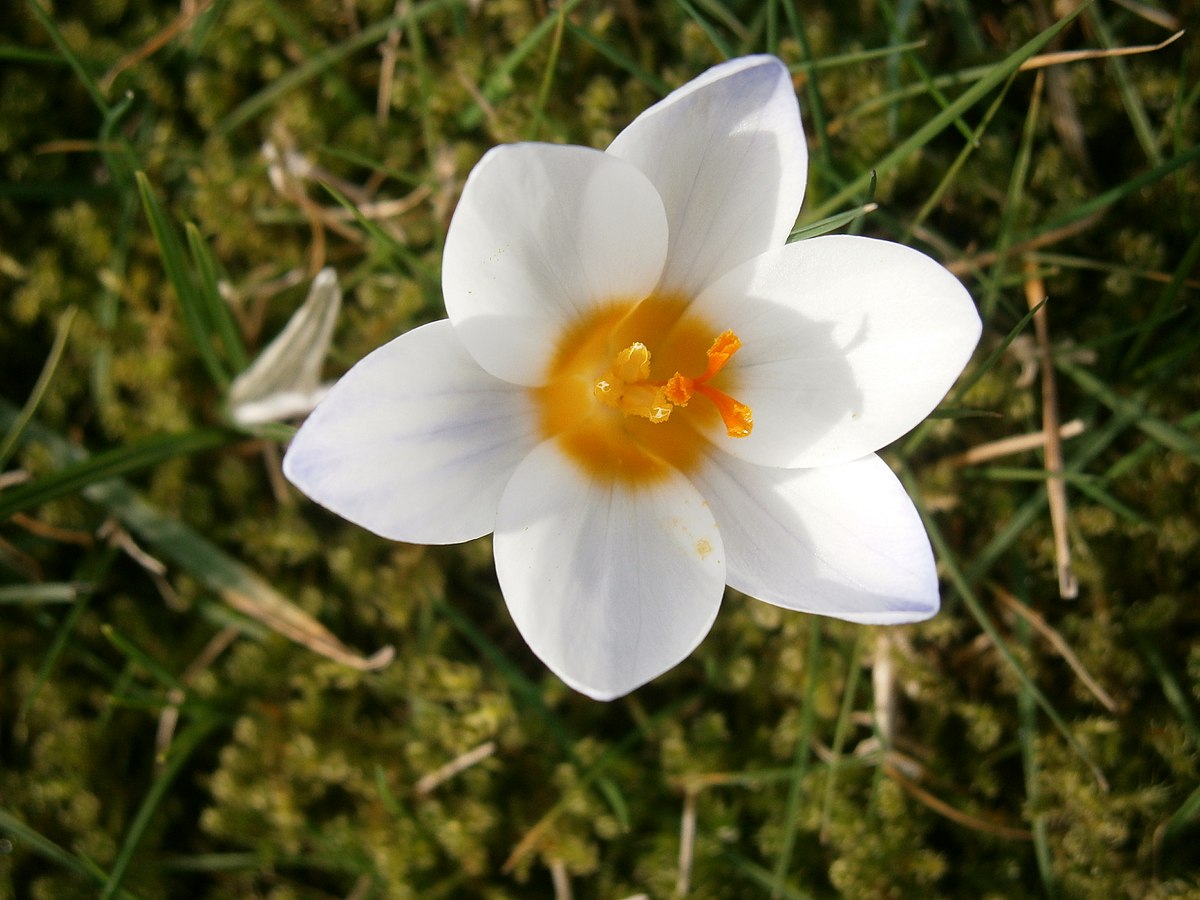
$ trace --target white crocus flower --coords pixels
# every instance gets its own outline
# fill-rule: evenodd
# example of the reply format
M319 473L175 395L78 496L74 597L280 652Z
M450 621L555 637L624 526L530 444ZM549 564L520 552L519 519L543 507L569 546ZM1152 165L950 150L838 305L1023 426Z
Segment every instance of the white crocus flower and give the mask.
M970 297L953 276L929 257L901 245L859 237L827 236L785 245L804 193L807 153L796 98L786 67L770 56L753 56L718 65L644 112L606 150L528 143L493 148L471 172L450 226L442 266L447 319L417 328L372 353L348 372L300 429L284 461L285 474L315 501L386 538L432 544L461 542L492 533L499 584L516 625L534 652L570 686L598 700L621 696L676 665L698 645L714 622L726 584L772 605L864 623L889 624L923 620L939 609L938 585L930 545L912 501L875 451L911 429L933 409L964 368L982 327Z

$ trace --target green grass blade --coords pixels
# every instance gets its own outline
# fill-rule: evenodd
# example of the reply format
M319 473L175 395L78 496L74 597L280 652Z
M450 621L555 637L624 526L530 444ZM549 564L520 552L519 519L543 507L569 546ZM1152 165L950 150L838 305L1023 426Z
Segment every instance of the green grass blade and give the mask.
M260 0L263 11L278 26L280 30L298 49L300 57L310 59L320 52L312 40L312 33L299 23L293 15L295 4L283 4L277 0ZM325 79L321 84L338 104L361 113L367 111L361 95L336 67L330 67L324 71Z
M186 265L183 247L175 230L158 200L145 174L139 171L135 175L144 210L159 249L164 269L168 279L174 288L191 339L213 383L222 388L228 387L230 376L218 358L213 343L213 330L206 316L205 305L192 273Z
M106 623L100 627L102 635L128 660L142 669L152 676L165 688L169 690L181 687L178 678L131 639L125 636L111 624Z
M1059 231L1100 212L1122 199L1135 193L1200 158L1200 145L1196 145L1147 171L1117 186L1096 195L1081 203L1068 212L1040 224L1037 229L1016 235L1014 243L1023 244L1032 242L1044 235Z
M856 629L855 639L847 654L847 671L844 690L835 727L834 739L831 745L832 763L828 769L821 814L821 835L823 840L831 819L839 768L835 763L841 759L842 749L849 726L857 693L859 678L863 667L860 662L864 643L868 630L864 628Z
M1200 464L1200 442L1180 429L1147 411L1143 398L1127 399L1119 395L1093 373L1061 358L1056 361L1056 368L1068 375L1082 390L1102 403L1114 412L1130 418L1141 431L1167 449L1183 455Z
M45 394L62 358L77 309L72 305L58 318L53 344L27 400L13 423L5 432L0 444L0 471L4 471L16 448L19 444L25 429L33 417Z
M874 167L880 178L886 176L912 154L930 141L947 127L958 121L962 114L1018 70L1020 66L1052 40L1087 7L1086 3L1037 35L1008 57L989 69L988 73L903 142ZM850 201L866 187L872 176L872 172L865 172L827 200L812 213L819 217L827 214Z
M1175 676L1159 650L1150 639L1138 633L1136 636L1139 648L1159 682L1164 696L1180 720L1194 749L1200 750L1200 723L1188 699L1188 691Z
M193 223L187 222L184 228L191 257L199 279L199 297L205 308L205 319L210 322L224 350L224 354L234 372L243 371L249 363L241 334L231 312L221 296L216 261L198 229Z
M485 101L493 104L508 90L514 73L539 44L549 36L556 25L560 11L554 10L544 17L500 63L494 70L481 89L481 94ZM458 118L460 126L467 129L472 129L478 126L483 118L483 107L477 102L466 109ZM567 0L561 6L561 15L567 15L580 5L583 0Z
M372 670L388 663L394 655L393 647L385 647L368 657L364 657L347 647L317 621L276 591L257 574L177 519L159 512L119 478L109 478L91 483L82 490L85 498L106 508L166 561L176 564L221 597L232 608L277 633L335 661L359 670ZM31 434L54 458L65 466L82 464L87 458L84 451L50 430L31 427ZM256 638L262 634L237 617L218 617L222 625L231 624ZM0 427L12 421L16 411L0 397Z
M421 281L431 293L440 294L440 272L426 263L411 250L386 232L376 223L362 214L355 203L328 182L322 181L319 185L344 208L351 213L357 224L361 227L377 242L378 246L393 257L415 278Z
M1150 326L1141 331L1122 362L1123 367L1127 369L1134 367L1145 349L1147 344L1156 331L1154 326L1169 319L1177 306L1186 280L1200 262L1200 232L1198 232L1181 258L1168 285L1160 294L1146 319Z
M144 834L167 791L178 776L184 765L202 742L218 726L218 720L201 718L183 728L173 742L164 764L152 783L125 836L101 893L101 900L108 900L116 895L137 848Z
M1161 452L1161 448L1154 442L1143 442L1140 446L1134 449L1118 460L1106 471L1103 477L1103 483L1108 483L1127 476L1135 469L1147 460ZM1196 411L1180 419L1179 427L1185 429L1200 427L1200 411Z
M792 231L788 238L788 242L804 240L846 228L877 208L876 204L869 201L853 209L808 224Z
M1011 172L996 242L997 259L986 282L980 303L981 313L985 321L991 319L1001 292L1001 279L1007 274L1008 253L1017 219L1021 212L1033 151L1033 144L1041 109L1042 88L1044 81L1043 75L1039 72L1027 111L1021 137Z
M1027 312L1008 333L1005 338L987 358L967 376L960 379L947 403L952 406L960 403L962 399L978 381L986 375L1003 357L1009 346L1025 329L1032 320L1037 311L1046 301L1044 300ZM935 416L931 414L925 421L921 423L905 441L901 453L906 458L913 457L933 430Z
M1085 763L1102 789L1107 790L1108 784L1102 771L1072 732L1053 704L1033 682L1001 635L975 594L940 529L919 500L919 487L910 469L902 462L900 477L918 509L939 560L945 567L949 581L995 649L1056 728L1081 761Z
M98 884L104 884L109 877L92 862L71 853L35 830L4 808L0 808L0 829L9 834L22 846L55 864L71 871ZM113 895L122 900L136 900L135 895L121 889Z
M39 583L0 586L0 605L33 605L74 603L93 589L93 585L71 582L43 582Z
M1015 75L1009 77L985 113L976 129L970 134L962 149L951 164L937 186L905 229L903 242L910 242L913 235L939 205L945 193L952 184L967 161L981 145L982 139L995 116L1002 106L1015 79Z
M410 16L406 16L406 30L412 57L412 68L417 75L418 91L417 118L419 122L429 179L435 180L438 150L441 143L431 111L435 90L426 60L425 42L418 23ZM438 241L442 231L438 230Z
M1038 733L1036 700L1023 683L1018 694L1018 709L1020 720L1018 735L1025 778L1026 802L1030 810L1037 810L1040 802L1039 771L1036 743ZM1052 851L1050 846L1048 827L1045 815L1036 811L1031 813L1031 831L1033 835L1035 858L1045 894L1052 899L1056 894ZM1030 648L1031 629L1027 621L1019 618L1016 626L1019 639L1028 654Z
M466 0L425 0L412 6L408 12L386 17L365 27L351 38L314 55L303 64L272 81L260 91L240 104L212 129L216 136L226 136L257 117L283 96L315 78L354 53L376 44L395 28L403 26L406 20L418 22L441 10L464 4Z
M0 45L0 61L24 63L43 65L70 65L61 53L11 45Z
M186 433L156 436L100 453L0 494L0 520L58 498L76 493L98 483L149 468L171 459L211 450L241 439L236 432L217 429L205 429Z
M801 725L792 767L792 775L785 805L781 844L773 873L771 896L777 898L784 895L788 870L790 868L800 817L800 806L804 780L808 772L814 723L814 699L818 681L822 639L821 620L820 616L809 616L809 642L805 658L806 680L804 703L801 715Z
M966 584L974 585L982 580L996 563L1027 530L1038 516L1043 514L1047 503L1047 493L1045 487L1041 487L1010 515L1003 525L983 548L975 554L965 572ZM1102 428L1087 434L1073 442L1076 450L1063 469L1067 472L1078 472L1107 449L1130 426L1131 418L1118 416Z
M1163 829L1163 841L1173 839L1182 829L1200 818L1200 786L1198 786L1168 820Z
M24 720L29 710L37 700L42 688L49 679L90 602L92 595L91 591L81 591L68 612L56 629L52 640L39 665L32 685L22 701L17 714L18 720ZM80 584L96 585L102 582L118 556L116 546L108 546L87 556L76 573L76 581Z
M715 26L704 17L689 0L675 0L678 5L699 27L724 59L730 59L737 55L735 50L722 36Z
M598 38L585 29L567 19L565 23L566 31L573 37L596 50L612 63L632 76L645 85L656 94L665 95L670 92L670 86L660 78L642 66L630 56L611 44Z
M565 6L559 6L552 37L550 49L532 111L529 128L529 140L536 141L545 123L545 109L556 72L562 45L562 39L566 21Z
M100 112L107 117L112 109L97 82L70 46L56 24L38 0L27 0L28 6L45 29L62 56L75 72L79 80Z
M1130 73L1127 60L1117 55L1104 60L1116 82L1134 134L1150 162L1158 166L1162 161L1162 155L1155 138L1148 113ZM1118 47L1103 11L1103 4L1094 4L1087 10L1087 19L1099 36L1105 49L1111 50Z
M778 891L773 895L781 900L815 900L815 895L807 893L789 883L779 884L773 873L760 865L733 851L727 849L724 855L748 880L765 890Z

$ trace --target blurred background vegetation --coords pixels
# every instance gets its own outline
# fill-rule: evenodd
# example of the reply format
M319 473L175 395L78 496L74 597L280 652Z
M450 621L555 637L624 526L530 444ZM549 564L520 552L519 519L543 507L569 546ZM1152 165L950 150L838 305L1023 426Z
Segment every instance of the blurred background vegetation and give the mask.
M789 0L341 0L13 1L0 13L0 895L11 897L856 897L1200 897L1200 572L1199 477L1200 50L1192 33L1152 50L1197 17L1196 1L886 0L792 4ZM333 266L347 294L325 371L331 378L395 334L443 315L438 278L444 231L469 168L494 143L536 139L604 146L639 110L724 57L774 51L791 66L811 141L811 182L801 223L905 241L944 261L971 287L986 324L976 359L936 416L886 453L926 515L943 577L944 612L921 626L879 630L782 612L731 592L711 635L687 662L625 699L600 705L566 689L536 661L510 623L496 585L488 540L442 549L389 544L314 507L280 479L282 428L236 431L227 424L227 386L299 306L316 271Z

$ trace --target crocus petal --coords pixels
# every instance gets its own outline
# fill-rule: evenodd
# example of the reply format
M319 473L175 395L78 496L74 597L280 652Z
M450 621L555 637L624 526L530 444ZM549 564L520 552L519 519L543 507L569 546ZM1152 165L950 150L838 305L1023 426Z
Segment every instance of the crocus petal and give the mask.
M714 510L724 536L730 586L753 597L786 608L868 624L896 624L927 619L939 609L938 581L930 545L917 511L893 472L874 454L839 465L807 469L782 469L757 466L720 453L711 453L703 467L691 476Z
M343 295L333 268L324 268L314 279L304 303L294 312L286 325L251 365L236 378L230 386L229 401L232 419L239 424L249 425L275 421L309 413L329 389L321 385L321 371L331 343Z
M716 66L645 111L617 136L606 152L632 162L648 176L664 200L670 229L670 250L660 289L691 297L734 266L784 242L797 217L804 194L807 166L807 150L794 89L787 68L773 56L748 56Z
M598 700L619 697L676 665L698 645L714 622L726 583L723 548L711 511L691 484L674 470L657 482L634 485L590 478L563 454L555 441L546 441L518 466L504 493L497 521L494 550L499 581L513 620L535 654L569 686Z
M535 419L527 392L483 372L463 347L450 323L443 320L410 331L366 356L336 384L295 436L283 462L285 475L308 496L340 516L392 540L431 544L456 543L491 533L504 486L517 464L537 443Z
M754 411L754 433L745 439L729 440L718 423L710 436L721 448L747 461L773 466L802 467L845 462L871 453L907 432L931 412L957 379L978 341L982 324L967 291L951 273L926 255L899 244L853 236L825 236L788 245L738 267L705 291L691 309L719 328L733 328L743 345L727 367L728 391Z
M641 300L657 284L667 252L667 225L662 203L650 182L633 165L591 148L529 143L497 147L488 152L470 174L449 228L443 258L443 290L447 312L469 352L489 373L511 382L531 386L541 385L564 330L586 313L605 303Z

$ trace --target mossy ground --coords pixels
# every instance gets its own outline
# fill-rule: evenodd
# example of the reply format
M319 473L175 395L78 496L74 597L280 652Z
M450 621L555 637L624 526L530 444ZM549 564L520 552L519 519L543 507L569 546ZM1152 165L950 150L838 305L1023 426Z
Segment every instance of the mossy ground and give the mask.
M1074 5L1068 2L675 2L391 0L20 3L0 11L0 436L12 429L60 332L66 339L31 422L4 468L53 487L66 444L115 455L152 518L139 529L118 496L75 484L0 524L0 895L183 897L666 897L686 886L690 897L1200 897L1200 600L1198 298L1200 49L1192 33L1156 53L1073 62L1003 78L929 136L913 137ZM527 651L503 610L486 542L432 549L389 544L322 512L279 481L277 440L227 435L195 453L169 441L222 423L223 380L283 325L318 267L335 266L348 295L327 369L335 375L393 335L442 315L437 273L447 220L470 167L494 143L533 138L602 146L645 105L727 55L767 49L793 66L813 154L804 224L861 204L874 167L878 210L843 227L918 245L955 268L979 302L986 330L975 361L939 416L888 452L930 520L944 580L944 612L923 625L883 631L785 613L731 593L709 638L687 662L624 700L600 705L567 690ZM1042 279L1062 418L1085 426L1063 444L1077 599L1060 598L1042 455L1036 450L962 467L956 453L1042 427L1043 404L1025 286ZM213 584L237 560L353 648L396 647L392 664L366 672L327 658L230 608ZM1156 44L1200 12L1196 4L1119 4L1099 0L1039 52ZM136 171L185 243L173 266L147 220ZM237 340L208 339L222 317L201 303L198 332L184 314L196 297L231 309ZM428 777L466 754L466 767L431 787ZM202 271L206 260L224 289L218 301ZM168 549L169 521L188 528ZM323 182L365 213L352 216ZM267 154L304 163L284 172Z

